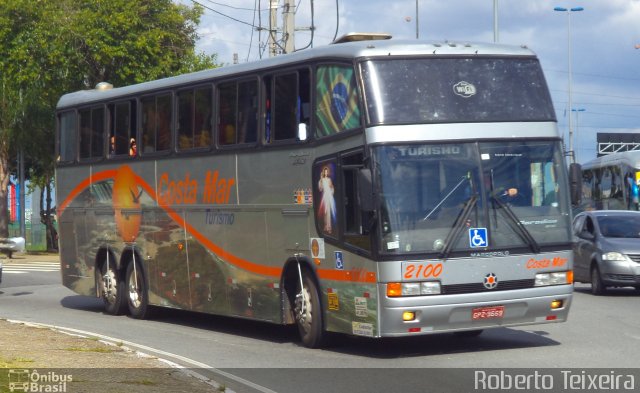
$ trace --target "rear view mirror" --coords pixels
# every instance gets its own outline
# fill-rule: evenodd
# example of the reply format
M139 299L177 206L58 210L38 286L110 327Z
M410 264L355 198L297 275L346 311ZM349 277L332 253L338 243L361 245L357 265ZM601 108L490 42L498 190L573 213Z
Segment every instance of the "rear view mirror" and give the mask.
M367 168L363 168L358 171L358 185L359 201L362 211L369 212L374 211L373 200L373 194L372 177L371 170Z

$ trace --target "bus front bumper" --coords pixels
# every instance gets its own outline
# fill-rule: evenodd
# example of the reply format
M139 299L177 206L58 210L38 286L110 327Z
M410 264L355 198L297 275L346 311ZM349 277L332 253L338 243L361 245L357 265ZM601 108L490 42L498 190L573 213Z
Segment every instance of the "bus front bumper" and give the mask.
M422 296L399 298L390 298L381 293L380 323L379 336L384 337L393 337L437 333L476 330L481 330L489 328L563 322L567 320L572 297L573 285L560 285L551 287L544 287L519 290L457 295ZM410 320L405 320L412 315L415 317Z

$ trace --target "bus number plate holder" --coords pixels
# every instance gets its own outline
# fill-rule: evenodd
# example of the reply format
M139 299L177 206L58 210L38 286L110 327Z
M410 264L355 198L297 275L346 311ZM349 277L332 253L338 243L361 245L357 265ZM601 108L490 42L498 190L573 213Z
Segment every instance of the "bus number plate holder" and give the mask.
M490 307L486 307L474 308L472 311L472 320L494 319L503 318L504 314L504 306L492 306Z

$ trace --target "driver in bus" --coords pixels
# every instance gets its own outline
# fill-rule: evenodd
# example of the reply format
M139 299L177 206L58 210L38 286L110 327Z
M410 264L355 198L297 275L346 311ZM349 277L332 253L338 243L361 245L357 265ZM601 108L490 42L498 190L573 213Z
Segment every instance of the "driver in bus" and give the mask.
M516 187L507 187L499 196L500 200L505 203L510 205L517 206L524 206L528 205L526 198L520 188Z

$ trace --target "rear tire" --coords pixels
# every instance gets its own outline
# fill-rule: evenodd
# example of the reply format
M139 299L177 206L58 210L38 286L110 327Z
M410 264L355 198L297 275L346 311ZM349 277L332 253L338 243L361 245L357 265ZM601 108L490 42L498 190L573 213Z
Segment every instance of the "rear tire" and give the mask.
M95 271L99 276L95 278L99 289L99 294L103 301L106 313L113 315L123 315L126 311L125 283L114 262L108 264L105 260L100 269Z
M126 276L126 299L130 315L134 318L139 319L147 319L150 315L150 307L148 303L148 290L143 269L139 263L131 261L128 265Z
M303 272L303 282L304 288L300 289L300 283L298 277L296 288L296 297L294 311L299 334L303 345L309 348L317 348L322 346L325 336L323 327L322 312L318 290L315 280L306 272Z
M603 283L601 277L600 272L597 266L594 266L591 271L591 291L593 295L600 296L606 294L606 288Z

